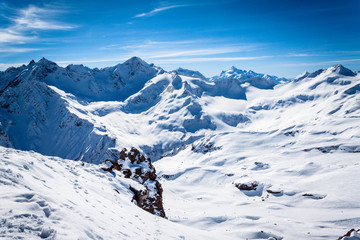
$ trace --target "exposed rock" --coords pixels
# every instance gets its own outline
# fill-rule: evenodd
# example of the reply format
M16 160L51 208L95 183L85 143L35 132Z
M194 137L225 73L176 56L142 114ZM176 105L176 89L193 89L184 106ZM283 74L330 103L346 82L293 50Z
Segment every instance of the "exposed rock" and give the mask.
M129 188L134 194L133 200L135 204L145 210L153 214L158 216L165 217L165 212L163 208L162 198L162 194L163 190L161 184L157 180L156 170L152 165L150 158L147 158L143 155L135 148L131 148L129 152L125 147L120 153L120 159L112 161L111 160L107 160L103 163L111 165L108 167L101 168L105 171L113 172L115 170L121 172L125 178L130 178L139 183L143 186L143 189L138 189L130 185Z
M213 142L208 142L210 143L202 143L195 145L196 144L192 144L192 146L191 150L195 152L199 152L204 153L210 152L218 150L220 150L223 148L220 146L215 146Z
M312 151L310 150L316 149L322 152L323 153L329 153L334 150L338 150L339 146L340 145L332 145L334 146L318 147L306 149L304 149L305 152Z
M350 229L352 230L349 230L346 234L339 238L337 239L340 240L360 240L360 229L356 230L354 229Z
M314 194L306 193L302 195L302 196L310 198L319 200L325 198L326 196L327 195Z
M277 195L280 194L282 194L282 191L276 191L268 189L266 191L269 193Z
M235 187L236 187L240 190L250 191L255 190L257 190L258 184L257 182L253 182L249 183L235 183Z
M300 130L297 130L293 131L289 131L284 133L284 135L289 136L293 136L293 137L300 132L298 131Z

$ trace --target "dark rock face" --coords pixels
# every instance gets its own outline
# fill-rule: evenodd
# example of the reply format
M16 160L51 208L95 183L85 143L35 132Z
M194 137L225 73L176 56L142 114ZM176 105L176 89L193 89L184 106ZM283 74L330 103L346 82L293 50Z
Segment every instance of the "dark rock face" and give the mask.
M161 184L157 180L156 170L152 165L150 158L147 158L143 155L135 148L131 148L129 152L125 147L120 153L120 158L114 161L106 160L105 163L109 163L110 166L107 168L101 168L105 171L113 172L115 170L121 172L125 178L130 178L141 184L144 187L141 189L133 186L129 186L130 191L134 192L133 202L143 209L153 214L158 216L165 217L165 212L163 207L162 198L162 194L163 190Z
M130 186L130 190L134 193L133 202L135 203L141 208L155 215L162 216L160 217L164 217L166 216L163 208L162 198L162 194L163 190L160 183L158 181L154 181L155 185L151 188L147 186L145 186L145 190L138 190ZM151 195L151 191L153 192Z
M251 183L236 183L235 186L236 187L240 190L250 191L257 190L258 184L259 183L253 182Z
M269 193L274 194L280 194L283 192L281 191L274 191L269 189L265 190Z
M345 76L356 76L356 73L352 72L350 69L346 68L340 64L337 64L333 66L334 70L333 71Z
M358 234L360 235L360 229L356 230L354 229L349 230L344 236L343 236L337 239L339 240L354 239L360 239L359 237L355 237L349 238L352 236L350 235ZM358 235L354 235L356 236Z
M208 142L210 143L201 143L196 145L192 144L192 146L191 150L195 152L199 152L204 153L210 152L218 150L220 150L222 149L221 145L219 148L219 146L215 146L213 142Z

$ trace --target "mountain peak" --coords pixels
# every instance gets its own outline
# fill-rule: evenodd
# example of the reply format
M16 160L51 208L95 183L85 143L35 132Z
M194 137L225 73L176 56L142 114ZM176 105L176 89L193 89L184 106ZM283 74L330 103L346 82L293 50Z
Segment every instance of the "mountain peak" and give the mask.
M234 66L232 66L229 70L225 71L222 72L227 73L232 73L241 74L252 73L252 71L243 70L238 68Z
M57 66L57 64L56 63L49 60L44 57L40 59L37 63L37 64L44 65L53 65Z
M271 89L277 84L284 81L287 81L287 79L279 78L275 76L268 75L257 73L253 71L249 70L242 70L232 66L231 69L226 71L222 71L220 75L219 76L215 76L209 79L210 82L217 82L222 81L235 80L239 82L241 84L246 83L257 88L264 89Z
M235 71L240 70L234 66L232 66L230 70Z
M190 76L188 77L199 78L204 80L208 79L205 76L198 71L191 70L187 69L184 69L180 67L181 68L179 68L173 71L179 74L179 75Z
M335 65L329 68L328 71L340 74L346 76L355 76L356 74L349 69L344 67L343 65L339 64L335 64Z
M150 65L148 64L143 60L140 58L136 56L133 57L124 62L123 64L128 65L135 65L139 64L144 65Z
M304 72L296 77L295 76L294 81L299 81L309 76L310 74L310 73L306 71Z

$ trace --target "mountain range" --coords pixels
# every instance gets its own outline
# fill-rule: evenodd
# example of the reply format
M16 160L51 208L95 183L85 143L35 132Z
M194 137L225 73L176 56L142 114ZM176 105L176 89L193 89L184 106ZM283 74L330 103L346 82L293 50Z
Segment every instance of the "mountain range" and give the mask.
M91 69L82 65L62 67L44 58L16 68L12 67L0 73L0 153L2 157L0 164L0 185L3 190L0 196L0 238L49 239L278 239L336 239L351 229L359 228L360 191L358 187L360 164L359 158L360 148L360 74L338 64L312 73L304 73L293 79L289 79L232 68L208 79L199 72L181 68L168 72L137 57L112 67ZM353 230L346 239L360 239L360 234Z

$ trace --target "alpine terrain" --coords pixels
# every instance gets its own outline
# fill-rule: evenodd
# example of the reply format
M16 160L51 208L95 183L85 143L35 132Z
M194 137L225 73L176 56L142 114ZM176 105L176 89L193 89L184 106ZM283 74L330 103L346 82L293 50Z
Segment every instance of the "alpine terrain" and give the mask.
M135 57L125 62L112 67L91 69L82 65L70 65L64 68L44 58L16 68L12 67L0 73L0 239L242 239L329 239L360 240L360 93L360 73L351 71L340 64L311 73L304 73L292 80L233 68L209 79L199 72L180 68L170 72Z

